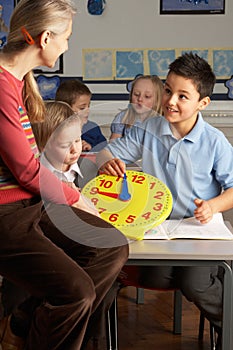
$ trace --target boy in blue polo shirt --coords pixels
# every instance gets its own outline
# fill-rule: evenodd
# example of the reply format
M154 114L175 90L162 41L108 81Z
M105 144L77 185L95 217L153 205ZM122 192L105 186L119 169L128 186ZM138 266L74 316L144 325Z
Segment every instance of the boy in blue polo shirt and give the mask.
M171 215L171 219L180 219L193 216L203 224L209 222L212 218L214 213L223 212L233 207L233 149L223 133L205 122L200 112L208 106L215 82L215 76L209 64L199 56L190 52L182 55L170 64L162 98L163 116L149 119L140 127L133 127L128 136L122 139L118 139L108 145L98 156L98 162L102 171L108 174L123 176L126 164L142 159L142 170L162 180L171 190L173 197L173 209ZM176 287L180 288L187 299L194 302L215 325L221 326L222 308L222 284L218 268L202 267L141 267L140 283L146 287L159 288Z

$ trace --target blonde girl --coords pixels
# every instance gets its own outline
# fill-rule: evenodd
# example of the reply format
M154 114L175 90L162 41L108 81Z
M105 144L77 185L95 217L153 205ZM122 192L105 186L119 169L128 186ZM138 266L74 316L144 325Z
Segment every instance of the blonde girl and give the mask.
M162 114L161 102L163 89L163 84L158 76L146 75L140 75L132 82L129 101L130 103L127 109L122 111L116 115L111 125L111 133L110 140L120 137L125 136L130 130L133 125L139 125L146 119L150 117L158 114Z

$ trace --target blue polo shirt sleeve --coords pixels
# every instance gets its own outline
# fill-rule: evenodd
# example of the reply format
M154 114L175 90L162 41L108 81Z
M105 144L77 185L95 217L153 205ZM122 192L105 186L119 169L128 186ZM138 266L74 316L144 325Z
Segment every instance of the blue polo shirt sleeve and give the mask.
M110 128L112 133L118 134L124 136L125 126L125 124L121 122L125 114L125 111L121 111L123 112L118 113L114 118L111 124Z
M216 145L214 161L213 166L213 172L214 170L216 180L220 183L223 190L225 190L229 188L233 188L233 148L232 146L225 137L224 135L220 135L223 136L219 138L219 142Z
M134 125L130 129L129 133L125 136L114 140L107 145L106 149L110 151L113 156L113 157L118 158L125 162L127 164L133 163L142 158L142 142L145 131L143 127Z

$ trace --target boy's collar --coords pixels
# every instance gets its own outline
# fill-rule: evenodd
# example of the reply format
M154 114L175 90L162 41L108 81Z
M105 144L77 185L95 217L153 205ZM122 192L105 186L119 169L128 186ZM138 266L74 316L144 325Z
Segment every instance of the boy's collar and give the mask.
M197 120L192 130L186 135L181 139L185 139L191 142L195 142L199 139L200 131L202 131L204 127L204 121L201 112L199 111L197 116ZM165 136L169 135L173 137L174 137L170 128L170 124L166 121L166 123L163 123L161 131L161 136Z
M201 113L199 110L196 122L194 126L190 132L183 138L190 141L194 143L198 141L200 136L200 131L201 133L204 127L204 123L205 123Z

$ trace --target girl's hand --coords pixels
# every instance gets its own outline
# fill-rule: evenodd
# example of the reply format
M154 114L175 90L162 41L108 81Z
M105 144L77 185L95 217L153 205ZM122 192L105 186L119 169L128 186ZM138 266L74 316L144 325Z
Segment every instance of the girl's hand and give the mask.
M88 143L86 141L82 140L82 151L90 151L92 148L92 146Z
M126 167L124 162L117 158L113 158L102 165L99 170L101 172L99 173L104 173L110 175L123 177L125 172Z
M194 202L197 207L194 211L194 214L195 218L203 224L208 223L213 217L213 213L212 209L210 205L207 201L200 199L196 198L194 201Z

